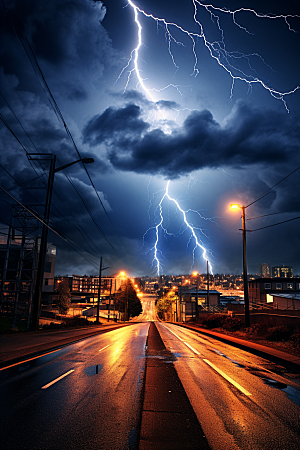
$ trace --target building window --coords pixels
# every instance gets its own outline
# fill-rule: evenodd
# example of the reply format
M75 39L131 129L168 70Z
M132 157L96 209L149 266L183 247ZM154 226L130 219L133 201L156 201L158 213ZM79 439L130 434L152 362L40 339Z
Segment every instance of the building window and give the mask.
M293 289L293 283L287 283L287 289L290 289L288 290Z
M276 290L281 290L282 288L282 283L276 283Z
M265 289L271 289L271 283L265 283L264 286L265 284Z
M46 287L47 286L49 285L49 279L47 278L46 277L44 281L46 282L44 283Z

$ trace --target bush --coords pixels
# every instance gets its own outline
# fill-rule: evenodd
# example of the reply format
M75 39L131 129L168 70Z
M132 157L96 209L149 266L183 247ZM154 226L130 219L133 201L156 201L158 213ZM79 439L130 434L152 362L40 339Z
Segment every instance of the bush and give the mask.
M86 318L78 316L74 316L76 317L67 320L67 325L73 327L82 326L86 326L92 324L94 324L86 319Z
M292 330L285 326L278 326L270 328L269 328L267 332L266 339L272 341L284 341L289 340L292 334Z
M241 318L228 316L224 321L223 325L223 329L229 331L237 331L244 327L243 326L243 321L240 319Z
M265 323L256 323L258 324L253 324L249 329L249 333L250 335L263 336L266 334L267 330L267 324Z
M291 339L293 343L293 346L298 348L299 346L300 348L300 334L295 334L291 336Z
M227 317L226 315L214 314L210 315L207 318L203 320L202 324L206 326L210 329L215 328L219 328L223 326L223 324Z

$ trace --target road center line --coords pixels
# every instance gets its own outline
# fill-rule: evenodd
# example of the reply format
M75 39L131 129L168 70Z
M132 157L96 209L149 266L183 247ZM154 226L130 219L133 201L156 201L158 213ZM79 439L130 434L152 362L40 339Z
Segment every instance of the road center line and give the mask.
M185 345L192 350L195 354L199 355L200 353L196 350L190 345L186 342L184 342Z
M56 350L49 352L45 353L41 355L30 358L26 360L20 361L18 362L2 368L0 368L0 371L16 366L30 361L36 359L37 359L50 354L62 350L60 349L56 349Z
M168 332L169 330L174 336L175 334L175 338L176 337L181 341L183 341L183 339L181 338L174 332L169 328L168 327L164 327L167 328Z
M241 391L244 395L248 396L252 396L252 394L250 393L240 385L218 368L212 363L208 360L207 359L203 359L203 361L211 367L224 378L234 386Z
M71 370L57 378L51 382L43 386L41 389L46 389L52 385L59 381L71 373L74 372L74 369L71 369Z
M110 346L108 345L99 350L99 352L100 352L107 348L108 347Z

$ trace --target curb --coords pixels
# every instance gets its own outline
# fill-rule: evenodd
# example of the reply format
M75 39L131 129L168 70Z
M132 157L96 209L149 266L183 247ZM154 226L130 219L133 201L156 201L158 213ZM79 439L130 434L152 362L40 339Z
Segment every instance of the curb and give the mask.
M300 373L300 357L287 353L283 352L279 350L239 338L236 338L232 336L224 335L220 333L207 330L196 326L183 324L181 323L175 323L178 325L185 328L190 329L199 333L207 336L212 337L220 341L236 347L250 352L258 356L260 356L271 361L282 365L292 371L296 373Z

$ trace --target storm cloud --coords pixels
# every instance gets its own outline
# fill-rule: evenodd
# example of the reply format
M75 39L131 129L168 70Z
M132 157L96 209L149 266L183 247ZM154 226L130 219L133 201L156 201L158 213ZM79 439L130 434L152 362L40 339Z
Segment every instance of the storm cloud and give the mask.
M93 146L106 143L108 159L116 169L146 174L161 174L169 178L175 178L200 169L226 167L242 168L251 165L268 164L272 166L295 159L297 155L300 132L299 121L297 117L292 118L285 112L263 111L246 104L242 101L238 101L229 116L225 119L223 124L218 123L214 118L211 112L207 110L191 112L182 125L169 133L160 128L151 129L149 123L143 120L141 108L133 104L118 109L114 108L109 108L99 115L91 119L84 129L83 133L84 141Z

